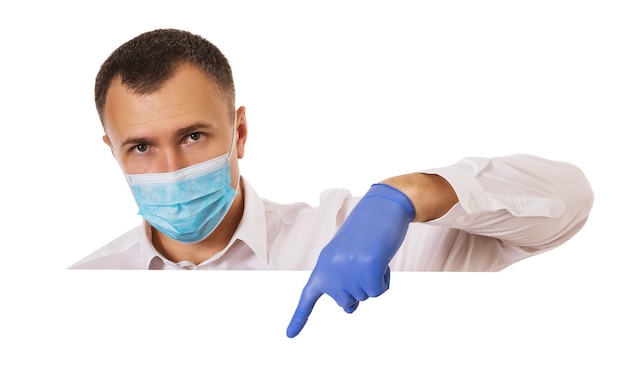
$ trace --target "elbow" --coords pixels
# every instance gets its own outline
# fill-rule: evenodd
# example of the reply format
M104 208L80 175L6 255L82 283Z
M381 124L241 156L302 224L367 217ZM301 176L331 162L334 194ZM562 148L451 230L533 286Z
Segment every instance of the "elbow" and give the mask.
M570 210L570 215L572 220L577 222L586 221L590 214L594 203L595 198L593 190L591 185L584 173L577 167L573 166L575 174L570 182L568 194L565 195L566 201Z
M534 224L530 224L531 229L523 231L526 235L524 243L516 243L524 250L531 253L542 252L559 246L570 240L585 226L594 204L594 193L591 185L584 173L577 167L566 163L558 175L552 177L550 181L553 185L550 191L553 195L553 199L559 206L543 215L535 217Z
M564 212L558 222L555 222L555 233L558 233L552 239L551 247L560 245L569 240L583 228L588 219L594 204L594 193L591 185L587 178L581 170L575 166L571 166L571 171L568 180L561 182L567 184L562 190L562 198L564 202Z

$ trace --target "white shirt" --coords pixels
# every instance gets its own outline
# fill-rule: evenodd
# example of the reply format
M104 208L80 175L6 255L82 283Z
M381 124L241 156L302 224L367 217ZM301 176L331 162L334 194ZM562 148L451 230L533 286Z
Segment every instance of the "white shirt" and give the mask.
M521 259L549 250L564 243L580 230L586 221L593 203L593 192L583 173L571 164L551 161L528 155L515 155L497 158L466 158L451 166L419 171L440 175L452 185L460 201L443 216L426 223L411 223L404 241L390 264L391 270L420 271L498 271ZM332 189L321 193L319 205L314 207L303 203L283 205L260 198L249 183L243 180L244 212L240 223L229 243L223 250L197 266L189 261L171 262L152 246L150 226L145 222L73 265L69 269L181 269L258 270L311 270L315 265L321 249L327 244L359 199L343 189Z

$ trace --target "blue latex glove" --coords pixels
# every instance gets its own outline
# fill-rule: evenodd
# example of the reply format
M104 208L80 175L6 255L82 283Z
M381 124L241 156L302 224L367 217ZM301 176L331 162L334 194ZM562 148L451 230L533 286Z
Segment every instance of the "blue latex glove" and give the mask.
M287 336L291 338L299 334L306 323L318 299L325 293L332 297L348 314L355 311L360 301L381 295L389 288L390 276L389 263L404 240L409 224L415 217L415 211L411 201L403 192L384 184L375 184L360 200L333 238L322 250L317 263L302 293L296 310L287 329Z

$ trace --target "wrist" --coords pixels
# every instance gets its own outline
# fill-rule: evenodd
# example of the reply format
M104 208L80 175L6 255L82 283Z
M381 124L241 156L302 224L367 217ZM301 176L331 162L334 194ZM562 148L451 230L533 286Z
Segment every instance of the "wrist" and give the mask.
M413 173L389 178L379 183L392 187L405 194L412 203L415 211L415 216L412 221L419 222L423 222L439 218L449 211L458 201L456 193L447 180L440 176L435 174Z
M375 197L382 198L395 203L409 216L409 221L413 221L415 219L416 215L415 209L412 201L405 193L396 188L385 183L378 183L371 186L369 191L362 197L364 198Z

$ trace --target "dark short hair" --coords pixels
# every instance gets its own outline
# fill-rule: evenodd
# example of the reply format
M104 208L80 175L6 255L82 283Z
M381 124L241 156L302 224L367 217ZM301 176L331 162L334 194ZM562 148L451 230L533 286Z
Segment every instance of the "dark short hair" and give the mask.
M106 101L106 97L112 81L117 77L121 77L121 83L137 94L149 94L160 89L164 83L172 77L179 66L186 63L194 65L204 71L211 81L215 83L218 89L224 96L234 117L235 111L235 90L231 67L227 59L217 47L204 38L186 31L171 29L159 29L143 33L123 44L114 51L110 55L101 66L95 81L95 102L98 113L102 122Z

